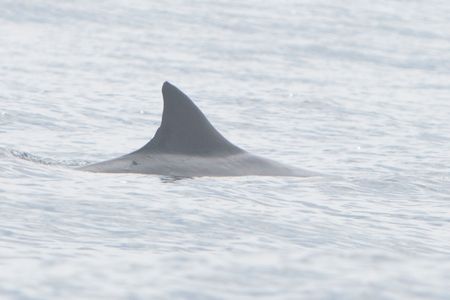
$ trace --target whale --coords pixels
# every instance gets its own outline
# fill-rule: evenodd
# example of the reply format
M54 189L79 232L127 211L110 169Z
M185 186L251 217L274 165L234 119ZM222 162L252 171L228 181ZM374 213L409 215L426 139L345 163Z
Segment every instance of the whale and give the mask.
M202 112L186 94L172 84L166 81L162 85L163 107L162 118L160 126L150 141L138 150L114 159L92 164L78 168L78 170L102 173L137 173L179 177L196 177L209 176L213 177L226 176L282 176L303 177L316 176L316 173L283 164L273 160L254 155L233 144L217 131Z

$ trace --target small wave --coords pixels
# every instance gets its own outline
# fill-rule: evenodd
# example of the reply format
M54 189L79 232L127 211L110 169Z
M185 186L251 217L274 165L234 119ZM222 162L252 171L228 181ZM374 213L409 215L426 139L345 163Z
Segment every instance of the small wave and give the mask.
M88 164L92 162L81 160L60 160L48 158L41 157L30 153L16 150L9 150L9 153L14 157L29 161L40 164L47 165L55 166L76 167L80 167Z

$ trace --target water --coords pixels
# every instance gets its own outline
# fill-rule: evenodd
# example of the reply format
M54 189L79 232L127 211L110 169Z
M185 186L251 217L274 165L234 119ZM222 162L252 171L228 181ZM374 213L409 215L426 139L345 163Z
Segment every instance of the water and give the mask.
M450 104L450 4L445 1L275 1L262 3L255 1L97 1L48 1L0 0L0 299L450 299L450 184L449 180ZM230 141L250 151L304 169L320 172L325 176L313 178L281 178L262 177L178 179L134 174L92 174L72 170L77 166L119 156L146 144L159 125L162 110L161 85L167 79L190 95L213 123Z

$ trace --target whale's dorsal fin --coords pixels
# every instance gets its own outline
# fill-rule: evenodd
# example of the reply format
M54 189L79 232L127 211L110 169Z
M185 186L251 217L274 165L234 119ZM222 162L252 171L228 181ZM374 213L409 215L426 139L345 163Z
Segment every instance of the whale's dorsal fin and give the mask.
M191 99L176 87L168 82L163 83L162 90L164 106L161 124L152 140L136 152L147 152L168 153L192 155L229 155L243 152L243 150L234 145L222 136L211 124L197 106L193 103Z

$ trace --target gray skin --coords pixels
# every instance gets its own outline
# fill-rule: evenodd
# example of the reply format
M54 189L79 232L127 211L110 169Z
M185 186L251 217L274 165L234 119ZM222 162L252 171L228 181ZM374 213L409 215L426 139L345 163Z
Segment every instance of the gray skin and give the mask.
M217 176L247 176L251 175L268 176L287 176L304 177L318 175L315 173L287 166L272 160L253 155L234 145L222 136L211 124L190 98L170 83L164 82L162 89L164 106L161 124L154 137L144 146L136 151L118 158L79 168L84 171L111 173L135 173L154 174L179 177Z

